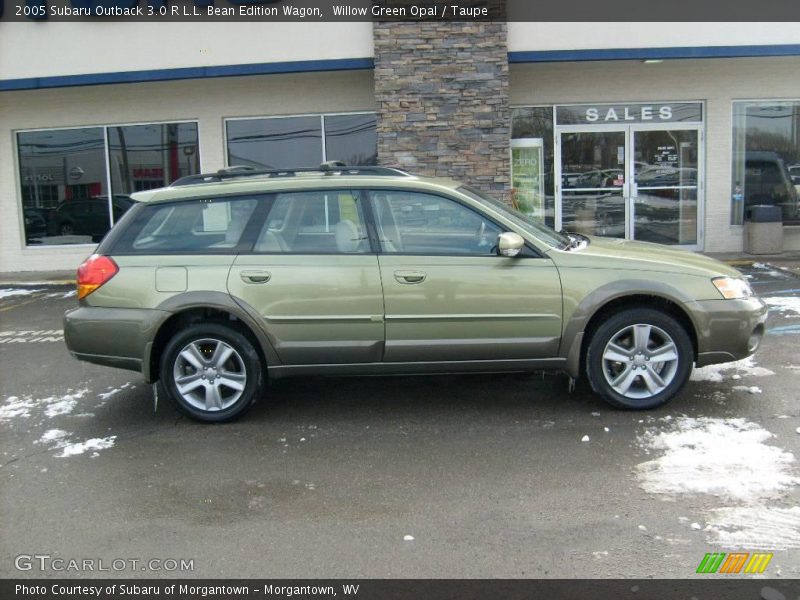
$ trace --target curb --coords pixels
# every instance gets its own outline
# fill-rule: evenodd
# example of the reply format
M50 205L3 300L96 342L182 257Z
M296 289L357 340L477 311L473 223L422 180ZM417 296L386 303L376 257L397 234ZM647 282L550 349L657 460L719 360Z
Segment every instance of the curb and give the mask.
M73 286L76 284L75 280L51 280L33 281L11 280L0 280L0 286L15 286L24 287L47 286L64 286L68 285Z

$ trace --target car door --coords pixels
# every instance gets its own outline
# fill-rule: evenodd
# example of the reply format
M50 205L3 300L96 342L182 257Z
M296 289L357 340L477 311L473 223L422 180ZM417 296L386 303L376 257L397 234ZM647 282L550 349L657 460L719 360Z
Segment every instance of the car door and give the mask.
M376 253L372 250L366 231L362 201L348 189L277 193L252 251L237 257L229 274L228 288L233 297L255 309L261 315L263 325L283 365L337 364L379 362L382 356L384 338L382 290Z
M527 248L523 256L511 258L497 255L495 247L501 228L489 218L453 198L433 194L395 190L372 190L370 194L370 204L382 250L378 258L384 293L386 332L384 361L395 362L541 359L556 357L560 338L562 305L560 279L552 261Z

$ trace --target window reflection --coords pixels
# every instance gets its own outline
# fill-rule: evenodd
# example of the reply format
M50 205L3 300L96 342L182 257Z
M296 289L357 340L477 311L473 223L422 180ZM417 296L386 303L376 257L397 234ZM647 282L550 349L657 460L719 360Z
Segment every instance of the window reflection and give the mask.
M111 181L114 194L126 195L139 191L161 187L168 185L182 176L199 173L199 161L197 127L195 123L176 123L174 124L163 124L108 127L108 133Z
M355 115L324 116L325 132L326 160L342 160L348 165L377 165L377 139L376 135L377 119L374 114L359 114Z
M782 218L785 224L800 224L800 208L798 204L798 194L800 190L800 102L765 101L761 102L733 102L733 169L731 202L732 204L732 224L742 224L747 207L755 205L772 205L781 207Z
M17 133L25 237L27 245L82 244L98 242L133 203L129 196L133 192L167 185L179 177L199 171L197 126L193 123L98 127L26 132ZM109 174L112 190L109 194ZM106 135L110 144L106 148Z
M544 195L544 223L551 227L555 227L554 151L553 106L531 107L512 109L512 139L536 139L541 140L542 156L542 187ZM518 209L525 211L525 206L519 204ZM519 178L514 178L519 182Z
M268 169L314 168L324 161L338 160L350 165L377 165L377 119L374 113L364 114L324 115L293 117L280 117L228 120L226 126L228 165L245 165Z
M321 121L318 116L304 117L228 120L227 127L228 165L245 165L269 169L280 169L296 167L316 167L323 161Z
M56 243L90 243L93 237L103 235L110 225L107 206L104 212L99 202L90 200L108 194L103 129L98 127L50 131L42 131L19 133L17 137L20 169L21 193L27 244ZM70 216L88 213L92 214L78 225Z

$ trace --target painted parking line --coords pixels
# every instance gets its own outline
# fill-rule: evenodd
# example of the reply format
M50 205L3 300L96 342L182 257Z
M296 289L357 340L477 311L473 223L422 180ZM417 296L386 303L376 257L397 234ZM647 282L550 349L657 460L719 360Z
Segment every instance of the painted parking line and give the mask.
M62 342L64 339L62 329L53 329L51 330L42 330L0 331L0 345L6 344L49 342Z
M45 293L39 294L33 294L26 300L21 302L4 304L5 305L0 306L0 312L4 312L27 305L35 302L45 296Z

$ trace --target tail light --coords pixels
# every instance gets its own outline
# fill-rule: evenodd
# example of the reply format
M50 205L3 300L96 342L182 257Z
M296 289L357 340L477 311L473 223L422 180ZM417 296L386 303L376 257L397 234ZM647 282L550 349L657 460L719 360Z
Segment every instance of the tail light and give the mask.
M118 265L109 257L95 254L91 256L82 263L78 269L77 274L77 293L79 299L86 297L111 279L119 270Z

